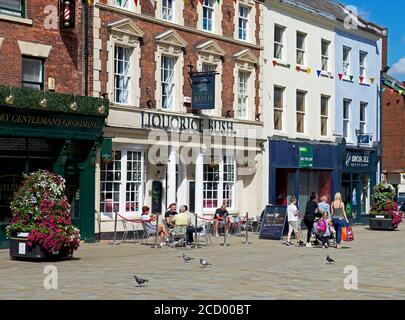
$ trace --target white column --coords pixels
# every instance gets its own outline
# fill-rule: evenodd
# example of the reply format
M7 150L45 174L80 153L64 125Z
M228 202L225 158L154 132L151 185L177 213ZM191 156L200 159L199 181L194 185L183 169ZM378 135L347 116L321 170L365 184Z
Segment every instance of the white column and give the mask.
M177 152L176 148L171 148L171 150L169 156L167 167L167 206L171 204L172 203L176 203L176 193L177 189L176 180L176 156Z
M198 215L202 215L203 213L203 169L204 159L202 151L199 151L201 152L197 155L195 169L195 211Z
M179 187L177 191L177 195L178 205L180 206L185 204L189 205L187 202L187 165L183 163L180 158L179 165Z

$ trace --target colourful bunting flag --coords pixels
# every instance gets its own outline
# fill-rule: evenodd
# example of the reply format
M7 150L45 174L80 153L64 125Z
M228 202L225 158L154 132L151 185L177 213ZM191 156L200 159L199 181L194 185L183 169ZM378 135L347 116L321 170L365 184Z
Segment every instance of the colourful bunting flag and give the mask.
M290 69L291 68L291 64L287 64L287 68Z
M371 85L372 84L375 82L375 78L370 78Z
M138 0L134 0L135 6L138 6Z
M277 64L277 61L275 60L272 61L274 68Z
M311 68L307 68L306 73L309 74L311 73L312 69Z
M401 96L403 92L403 91L404 90L400 90L398 91Z
M338 74L339 80L342 80L343 76L343 74L341 73Z
M352 82L354 77L355 76L351 75L349 76L349 77Z
M384 87L382 90L382 93L384 93L386 89Z
M363 83L364 79L364 77L362 76L359 77L360 83Z
M322 72L321 70L317 70L317 75L319 78Z
M300 66L296 66L296 70L298 73L301 69Z

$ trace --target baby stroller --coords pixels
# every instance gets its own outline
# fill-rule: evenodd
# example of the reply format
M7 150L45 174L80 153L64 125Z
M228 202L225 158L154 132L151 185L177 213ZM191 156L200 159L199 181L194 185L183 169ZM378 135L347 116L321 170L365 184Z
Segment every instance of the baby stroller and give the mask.
M322 219L320 219L319 218L315 220L313 227L313 235L315 238L315 244L319 244L325 247L335 246L336 244L336 240L335 238L336 232L333 227L333 226L329 224L330 220L326 220L326 226L327 230L323 231L319 230L318 226L318 222ZM324 239L324 238L326 237L326 243ZM324 240L325 244L322 243Z

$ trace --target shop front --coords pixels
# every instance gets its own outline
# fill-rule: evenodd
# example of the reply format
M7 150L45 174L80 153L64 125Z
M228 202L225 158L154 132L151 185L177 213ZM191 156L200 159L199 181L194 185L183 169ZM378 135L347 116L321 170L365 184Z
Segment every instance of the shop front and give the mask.
M66 193L72 206L73 223L80 229L82 239L86 241L94 241L94 193L88 190L94 190L96 149L102 142L102 134L104 122L108 112L108 100L86 97L74 97L69 95L52 93L41 93L32 90L0 87L0 247L8 247L8 242L4 231L11 219L10 204L25 175L40 169L45 169L62 175L66 180Z
M98 207L103 222L101 233L110 233L113 229L114 211L122 217L134 218L138 216L143 205L150 206L152 213L161 214L165 212L169 204L187 205L190 212L195 212L201 215L212 216L217 208L225 201L231 214L244 214L248 212L255 215L260 214L260 175L256 173L260 167L262 154L261 145L264 141L260 139L262 124L255 122L243 122L235 120L188 114L171 113L162 111L138 110L129 111L118 107L112 107L108 124L105 128L105 136L112 137L113 162L107 163L100 158L97 176L99 180ZM119 223L117 230L119 231L123 224Z
M269 139L269 203L279 205L288 205L292 194L298 199L298 206L299 210L305 210L305 206L311 193L315 192L318 200L324 195L328 197L328 201L332 200L333 195L338 189L339 185L338 168L338 145L330 144L314 144L309 142L286 140L277 140Z
M340 170L341 190L342 198L346 205L346 210L349 216L356 222L361 222L366 215L368 215L370 209L372 192L377 180L377 168L378 162L377 151L374 149L370 149L352 148L342 145L342 151L343 159Z

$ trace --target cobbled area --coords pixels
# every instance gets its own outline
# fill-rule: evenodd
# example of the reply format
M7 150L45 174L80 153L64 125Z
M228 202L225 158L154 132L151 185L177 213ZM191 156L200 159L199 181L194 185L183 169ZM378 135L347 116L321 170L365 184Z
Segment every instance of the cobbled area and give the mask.
M51 263L47 262L31 262L10 260L8 250L0 250L0 299L220 299L380 299L405 299L405 267L404 230L399 230L394 232L380 231L372 231L363 226L354 227L355 242L345 243L342 250L304 247L287 247L281 241L259 240L257 235L251 234L248 245L243 244L244 237L228 237L229 247L220 246L224 238L213 238L213 246L203 246L199 249L166 247L155 249L139 243L129 242L118 245L111 245L107 242L92 244L82 244L72 260ZM51 264L57 267L58 275L58 290L44 289L44 268ZM344 286L344 280L349 274L344 273L345 266L355 266L358 271L358 290L347 290ZM133 279L134 274L150 280L144 287L135 287ZM202 268L199 263L199 257L205 258L214 265ZM183 252L196 259L184 264L182 257ZM326 254L337 261L333 264L326 264Z

